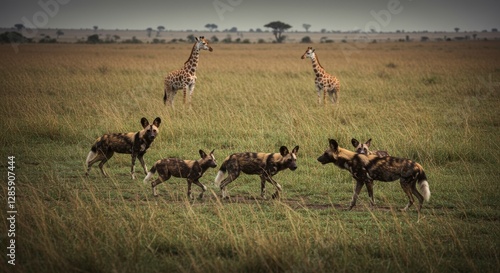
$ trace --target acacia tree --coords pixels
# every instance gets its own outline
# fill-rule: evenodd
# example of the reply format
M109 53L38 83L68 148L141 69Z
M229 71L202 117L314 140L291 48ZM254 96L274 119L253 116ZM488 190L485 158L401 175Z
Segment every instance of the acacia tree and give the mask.
M275 36L277 42L280 43L284 40L285 36L282 35L283 32L291 28L292 26L289 25L280 21L274 21L264 25L264 27L271 28L272 28L274 36Z
M147 36L150 37L151 37L151 34L153 30L150 26L149 28L146 29L147 33Z
M303 27L306 31L307 32L309 32L309 28L312 26L309 24L305 23L302 25Z
M57 30L56 33L56 39L59 39L59 36L64 35L64 32L61 30Z
M25 28L23 24L16 24L14 25L16 29L20 32L21 31Z
M205 28L207 28L212 32L213 30L218 28L219 27L215 24L207 24L206 23Z
M160 32L165 30L165 27L163 26L158 26L157 28L157 32L156 37L159 37L160 36Z

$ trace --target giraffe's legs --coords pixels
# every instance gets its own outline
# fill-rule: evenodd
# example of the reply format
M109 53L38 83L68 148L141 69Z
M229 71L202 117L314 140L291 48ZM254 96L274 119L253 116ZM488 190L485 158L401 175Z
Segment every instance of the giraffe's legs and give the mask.
M191 104L192 96L194 92L195 84L193 83L192 85L188 86L189 92L189 96L188 100L189 104Z
M186 85L183 89L183 103L186 104L186 99L187 91L187 87Z
M318 99L318 104L321 104L321 88L317 85L316 87Z

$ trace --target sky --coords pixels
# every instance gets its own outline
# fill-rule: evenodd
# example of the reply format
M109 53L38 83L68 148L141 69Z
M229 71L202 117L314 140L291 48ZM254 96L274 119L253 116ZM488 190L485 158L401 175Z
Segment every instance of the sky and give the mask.
M30 28L58 28L63 29L72 28L76 29L97 27L101 29L145 29L150 27L155 29L159 26L164 26L166 30L206 30L204 26L209 23L217 25L220 31L234 27L241 31L258 28L265 30L264 25L272 21L282 21L292 26L291 30L304 31L303 24L311 24L310 31L347 31L358 30L395 31L399 30L410 31L452 31L456 28L465 31L480 31L495 28L500 29L500 0L473 0L469 1L427 0L292 0L285 1L261 0L178 0L174 1L156 0L19 0L0 0L0 27L10 28L19 23Z

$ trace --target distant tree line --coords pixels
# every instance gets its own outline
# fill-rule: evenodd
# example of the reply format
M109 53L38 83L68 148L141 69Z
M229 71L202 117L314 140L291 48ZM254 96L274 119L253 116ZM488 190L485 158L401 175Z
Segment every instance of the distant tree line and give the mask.
M38 40L26 37L21 34L25 27L23 24L15 24L14 27L17 31L8 31L0 35L0 43L30 43L34 42L43 43L57 43L60 36L64 35L63 30L57 30L54 38L44 34L41 34ZM139 44L145 42L135 37L128 39L122 39L117 35L106 34L104 38L101 38L102 34L98 34L99 26L93 26L94 34L89 35L85 38L76 41L82 43L96 44L103 43L124 43ZM288 37L284 34L293 27L286 23L279 21L273 21L263 26L271 30L267 31L273 34L275 43L283 43ZM222 32L233 33L238 37L234 40L231 34L227 34L225 38L220 39L214 34L210 39L211 42L216 43L220 42L225 43L250 43L250 39L243 39L243 33L238 31L236 27L222 30ZM155 37L151 40L148 39L147 43L167 43L166 39L161 39L161 33L165 31L165 27L160 25L154 29L150 27L145 29L147 37L150 39L155 31ZM477 40L477 33L471 32L471 34L458 37L452 37L436 38L436 41L467 40ZM190 42L194 42L194 35L190 34L184 39L171 39L168 43ZM217 24L209 23L203 26L211 32L215 31L219 32ZM312 43L310 36L305 36L299 41L302 43ZM320 39L320 43L331 43L334 41L325 36ZM309 34L310 24L305 23L301 25ZM334 31L330 33L361 33L361 30L348 32ZM427 36L422 36L420 41L425 42L431 39ZM250 28L249 32L263 32L259 27L255 30ZM409 41L411 40L407 34L404 39L399 39L399 41ZM261 38L256 42L261 43L266 43L266 40ZM455 33L459 33L460 29L458 26L454 28ZM397 30L396 33L405 34L405 30ZM498 32L497 28L492 28L490 32ZM321 33L327 33L326 29L321 29ZM344 38L341 42L348 42ZM377 33L373 29L371 33ZM428 33L428 31L421 31L424 33ZM487 32L485 29L481 32Z

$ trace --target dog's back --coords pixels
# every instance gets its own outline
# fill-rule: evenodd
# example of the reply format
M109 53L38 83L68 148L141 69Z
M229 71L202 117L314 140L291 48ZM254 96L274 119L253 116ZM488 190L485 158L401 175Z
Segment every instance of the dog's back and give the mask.
M192 176L197 177L201 176L201 169L199 165L195 160L184 160L177 158L169 158L167 159L163 159L155 164L158 171L159 175L169 174L175 177L182 178L187 178Z
M237 153L233 154L226 158L223 164L225 169L226 169L228 165L235 167L241 171L247 174L259 174L266 170L266 164L271 160L278 161L282 156L279 154L267 153L245 152L243 153Z
M384 157L380 157L376 155L370 155L358 154L354 157L359 159L362 165L358 168L360 172L361 171L366 171L373 180L376 180L386 182L394 181L400 178L407 178L411 177L420 172L423 171L421 165L409 159L395 157L389 156Z
M132 148L134 143L135 137L139 132L131 132L129 133L119 133L105 134L96 140L95 144L91 148L92 152L96 152L99 150L105 152L109 150L117 153L130 154L132 153Z

